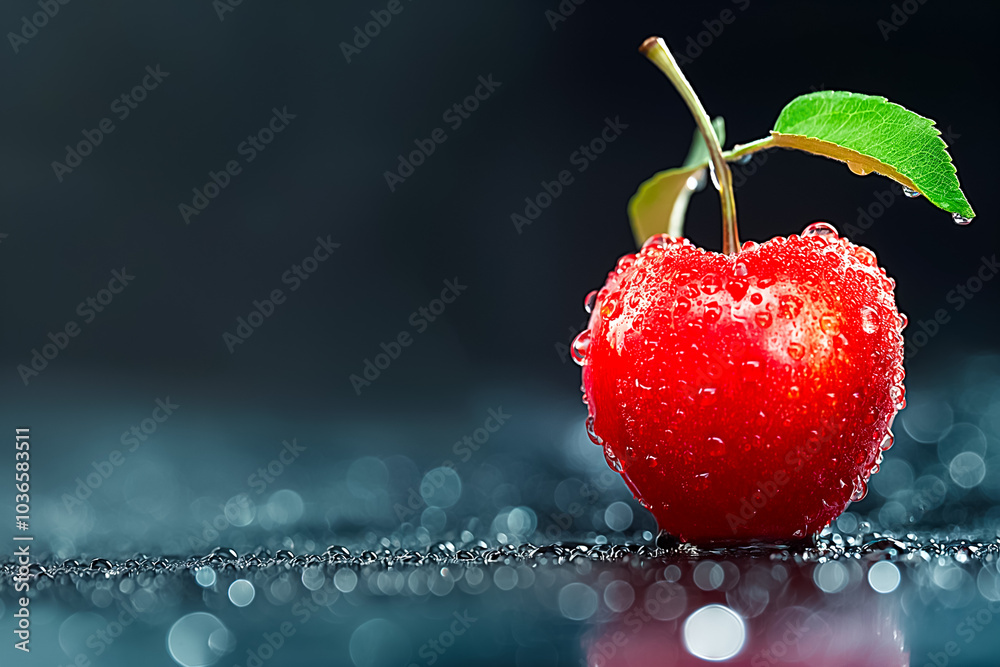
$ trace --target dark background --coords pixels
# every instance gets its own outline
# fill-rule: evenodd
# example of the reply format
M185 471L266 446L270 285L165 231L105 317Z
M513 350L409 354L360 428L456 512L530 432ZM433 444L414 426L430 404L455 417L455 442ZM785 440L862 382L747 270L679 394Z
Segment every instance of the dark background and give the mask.
M962 2L585 2L553 28L546 16L559 2L410 1L348 64L340 47L387 2L243 2L220 19L211 0L152 3L71 0L15 54L6 36L39 9L35 1L15 0L0 6L0 118L4 137L0 151L0 425L31 428L34 556L46 562L151 555L204 555L216 546L321 553L329 543L377 546L386 535L423 550L435 539L551 540L554 518L589 486L600 492L560 538L649 542L656 527L583 434L578 371L564 347L585 324L582 302L621 255L634 250L625 205L644 178L683 161L695 126L677 93L636 50L649 34L661 34L680 55L700 36L707 45L683 68L711 114L726 117L728 146L765 136L783 105L797 95L821 88L880 94L936 121L952 138L950 150L978 220L963 228L924 200L896 198L856 241L873 249L897 284L897 303L910 318L907 340L940 308L952 319L906 360L910 406L896 423L897 440L867 498L838 519L838 530L863 534L865 517L896 530L992 538L1000 524L1000 360L996 338L1000 284L993 280L958 312L946 297L996 252L996 5ZM825 220L843 230L890 191L890 180L855 176L838 162L775 150L737 192L741 236L760 241ZM260 593L244 616L225 600L225 585L204 593L185 574L107 659L173 665L164 647L167 626L184 610L213 609L240 634L234 660L287 613ZM916 664L955 638L954 626L983 603L970 574L955 580L915 568L900 599ZM372 613L394 618L418 643L439 633L433 614L447 619L462 598L356 607L335 608L336 623L317 622L280 660L320 654L345 665L349 635ZM268 122L276 106L297 118L187 226L177 208L237 154L237 145ZM534 223L517 233L510 219L601 130L608 117L629 127ZM63 616L110 604L91 587L59 584L34 616L40 658L49 665L76 654L62 643ZM424 474L454 458L453 444L483 425L490 408L513 416L443 489L461 497L422 508ZM494 594L477 607L522 620L574 654L579 628L530 615L539 605ZM693 198L687 228L692 241L716 251L721 245L718 199L708 191ZM276 287L288 298L232 355L221 337ZM440 126L449 138L393 193L382 174ZM157 398L181 406L117 467L108 467L125 431L151 417ZM26 387L16 369L72 319L81 332ZM51 165L108 116L117 127L60 184ZM342 245L297 292L289 292L281 274L313 251L318 235ZM349 380L404 330L414 341L358 396ZM170 75L123 121L109 106L157 64ZM88 324L75 310L124 266L136 279ZM502 86L455 131L441 117L489 75ZM469 288L421 334L407 320L455 279ZM987 475L975 489L958 486L948 463L964 447L986 458ZM513 644L470 639L448 664L468 664L465 649L481 651L480 663L513 664ZM254 474L277 458L286 439L306 450L261 490ZM982 638L953 664L991 664L996 651ZM929 488L947 488L947 497L922 514ZM736 16L717 36L706 32L725 9ZM2 488L0 517L14 515L12 489ZM636 517L615 534L609 518L628 510ZM9 479L12 449L0 451L0 479ZM914 13L896 30L884 32L904 5ZM995 595L995 563L977 589ZM417 493L418 516L397 513ZM87 617L102 626L116 607ZM391 632L368 637L379 646Z
M710 113L727 118L728 145L765 136L782 106L798 94L822 88L881 94L936 121L955 136L951 152L978 220L965 228L925 201L898 198L861 238L898 282L897 302L913 324L947 307L946 295L996 250L995 7L975 2L928 2L888 35L891 3L584 3L553 29L544 13L558 3L403 2L403 11L348 64L339 46L386 3L244 2L220 19L210 1L172 3L71 2L15 54L5 41L0 51L2 99L0 290L5 324L0 330L0 410L7 428L29 425L37 442L36 481L53 527L63 520L59 497L119 445L119 436L167 397L183 406L127 464L150 474L128 483L144 492L153 487L181 525L189 498L218 492L223 501L292 436L311 443L310 464L298 467L282 486L327 489L323 469L358 452L379 456L405 450L419 462L441 461L453 442L480 425L490 406L541 419L514 419L501 444L533 441L541 451L562 433L542 416L582 422L578 371L562 348L584 324L583 297L633 245L625 205L641 180L684 159L694 126L688 112L666 80L636 52L644 37L658 32L680 53L727 8L737 16L685 69ZM892 184L879 176L856 177L839 163L779 150L737 192L742 238L759 240L795 233L816 219L849 225ZM908 362L908 386L936 385L970 354L995 352L999 286L991 283ZM221 336L282 281L280 276L327 235L342 247L231 355ZM105 286L112 270L125 266L137 278L26 387L15 369L76 315L76 304ZM177 207L236 155L237 144L266 124L275 106L297 117L202 213L185 226ZM50 165L110 113L110 104L156 64L171 74L60 184ZM569 154L598 135L607 116L629 127L532 225L517 233L510 217L569 165ZM402 331L414 332L407 319L455 277L469 289L359 396L348 379ZM440 126L449 139L392 194L382 174ZM714 250L720 247L718 199L708 193L693 198L687 226L692 240ZM441 113L474 91L480 74L503 84L458 130L448 128ZM126 506L136 492L109 485L90 500L100 517ZM36 4L19 0L0 9L0 29L17 30ZM104 533L147 542L158 526L104 523Z

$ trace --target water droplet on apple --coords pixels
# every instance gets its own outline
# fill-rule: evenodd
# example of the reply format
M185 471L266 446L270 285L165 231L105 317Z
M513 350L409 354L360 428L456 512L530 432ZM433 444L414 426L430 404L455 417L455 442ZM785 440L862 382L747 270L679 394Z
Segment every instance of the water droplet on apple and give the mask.
M793 400L798 399L800 395L800 389L794 385L789 387L788 393L788 397Z
M706 387L699 389L698 393L703 405L711 405L715 403L716 397L716 388L712 387Z
M618 261L616 267L616 272L620 274L626 271L634 264L636 256L633 254L629 254L621 257Z
M640 305L642 301L641 293L637 290L632 292L629 296L627 300L628 306L633 309L637 309Z
M597 290L593 290L587 294L584 301L584 306L585 312L589 314L592 313L597 297Z
M961 225L967 225L972 222L973 218L963 216L955 212L952 216L955 223Z
M734 279L729 281L726 286L726 289L735 301L739 301L745 296L748 289L748 284L743 280Z
M741 262L737 262L734 267L734 275L738 277L746 277L748 274L748 270L745 263Z
M904 185L902 188L904 195L909 198L916 198L921 196L921 193L918 191L910 188Z
M682 315L688 312L691 308L691 304L689 300L683 297L679 297L676 301L673 310L675 315Z
M779 315L786 319L793 319L800 313L804 303L801 298L793 295L784 295L779 301Z
M870 307L866 307L861 311L862 329L865 333L871 334L877 332L879 325L879 317L876 311Z
M836 315L830 314L826 314L820 317L820 326L822 331L831 336L837 336L840 331L840 322Z
M894 442L894 436L890 429L883 439L880 444L880 450L885 451L891 448Z
M763 278L757 281L757 287L761 289L765 289L769 287L774 284L775 280L772 278Z
M862 500L866 497L868 489L867 484L863 479L857 479L851 499L854 503Z
M824 222L814 222L806 227L800 236L807 237L817 237L834 239L840 237L835 227L828 223Z
M750 300L754 305L758 305L762 303L763 299L761 294L755 292L751 295Z
M706 274L702 279L702 290L705 294L712 295L716 294L721 288L719 280L717 276L713 274Z
M768 328L772 322L772 318L771 314L765 311L756 314L755 321L760 327L764 328Z
M741 247L741 251L747 251L756 249L760 245L753 241L745 241Z
M704 320L711 323L719 321L721 314L721 306L715 302L712 302L705 304Z
M709 437L706 442L707 446L706 448L709 455L714 456L721 456L725 454L726 450L725 442L721 438L715 437ZM707 473L704 474L707 478Z
M857 247L854 251L854 256L860 261L867 266L877 266L877 259L873 252L866 248L862 247Z
M586 363L587 354L591 338L590 329L585 329L575 337L571 345L571 355L575 363L582 366Z
M898 314L899 331L902 331L908 324L908 316L902 312Z
M619 294L616 292L607 296L603 301L600 313L603 318L609 319L616 315L619 309Z
M790 357L795 360L801 360L805 354L805 348L802 344L793 342L788 345L787 352Z
M622 465L620 461L608 445L604 445L604 449L605 457L607 462L611 468L620 473L623 471Z
M589 416L585 422L586 428L587 433L592 442L597 445L603 445L603 440L596 434L595 429L595 419L593 416Z

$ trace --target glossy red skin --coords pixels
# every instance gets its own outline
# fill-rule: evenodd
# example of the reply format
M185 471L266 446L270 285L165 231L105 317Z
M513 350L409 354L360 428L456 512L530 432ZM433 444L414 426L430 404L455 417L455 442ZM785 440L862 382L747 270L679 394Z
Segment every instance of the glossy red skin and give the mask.
M903 318L896 309L892 282L871 252L833 234L776 238L760 245L748 241L739 254L723 256L665 236L652 238L638 255L624 256L597 296L588 329L574 346L583 367L583 388L592 421L587 425L593 439L603 444L609 465L620 472L635 496L654 514L660 529L684 541L700 543L791 542L815 534L866 492L866 484L891 442L890 426L897 410L903 406Z

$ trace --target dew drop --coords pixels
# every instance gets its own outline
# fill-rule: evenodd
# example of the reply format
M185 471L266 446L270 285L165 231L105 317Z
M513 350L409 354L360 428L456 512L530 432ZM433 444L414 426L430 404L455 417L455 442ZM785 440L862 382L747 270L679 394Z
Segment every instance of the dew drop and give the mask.
M619 296L617 292L608 296L602 303L600 314L603 318L608 319L614 316L619 311Z
M587 354L591 338L590 329L585 329L576 336L573 341L571 347L571 355L575 363L582 366L586 363Z
M642 247L644 249L652 247L666 248L668 246L676 242L675 239L667 234L656 234L649 237L644 243Z
M827 335L836 336L840 333L840 324L838 318L832 314L826 314L820 317L820 327Z
M851 171L857 175L864 176L870 173L870 170L867 169L862 165L860 163L848 162L848 166Z
M814 222L806 227L800 236L807 237L815 237L836 238L839 236L835 227L828 223L824 222Z
M798 316L803 306L803 301L799 297L792 295L786 295L780 298L778 311L780 316L786 319L792 319Z
M703 405L711 405L715 403L716 399L716 388L711 387L700 388L698 393Z
M621 473L623 469L621 462L608 445L604 445L604 451L606 460L609 466L617 472Z
M633 309L637 309L640 305L642 301L641 293L637 290L630 294L627 300L628 306Z
M744 165L749 163L753 158L753 153L748 153L732 161L738 165Z
M708 295L715 295L721 288L718 278L713 274L708 274L702 278L702 286L701 288L704 293Z
M592 442L597 445L603 445L603 440L596 434L595 429L595 418L589 415L585 423L587 433Z
M584 302L584 308L587 314L591 314L596 303L597 295L597 290L593 290L586 295Z
M870 307L866 307L861 311L862 329L865 333L871 334L874 333L878 330L879 323L878 315L874 309Z
M748 274L748 270L745 263L741 262L737 262L734 267L734 275L738 277L746 277Z
M952 216L955 223L959 225L967 225L972 222L973 218L963 216L955 212Z
M691 304L689 300L683 297L679 297L676 301L673 309L675 315L682 315L688 312L691 308Z
M765 289L769 287L775 283L775 280L772 278L762 278L757 282L757 287L761 289Z
M726 286L726 289L735 301L739 301L745 296L748 289L748 284L743 280L736 279L728 282Z
M750 298L751 302L755 305L758 305L762 303L763 299L762 295L758 293L753 293Z
M760 245L753 241L745 241L741 247L741 251L747 251L756 249Z
M902 189L905 196L909 198L916 198L921 196L921 193L918 191L910 188L906 186L903 186Z
M898 315L899 331L905 329L908 324L908 316L905 314L900 312Z
M788 397L793 400L797 400L800 396L800 390L797 386L793 386L789 387L788 393Z
M857 259L867 266L877 266L877 259L873 252L863 247L857 247L853 254Z
M755 322L762 328L766 328L770 326L772 322L772 318L771 314L765 311L756 314L755 318Z
M715 437L709 437L706 442L707 453L712 456L723 456L726 452L726 447L725 443L721 438Z
M618 260L616 267L616 272L620 274L626 271L634 264L635 260L635 254L630 254L622 257Z
M705 321L711 323L716 322L720 319L721 313L721 306L717 303L712 302L705 304L704 311L705 309L704 318Z
M880 450L885 451L891 448L894 442L894 436L890 429L882 440L880 444Z
M866 497L868 489L867 484L863 479L859 479L856 484L851 499L854 503L862 500Z
M805 354L805 348L802 344L793 342L788 345L787 352L792 359L798 360L802 359Z

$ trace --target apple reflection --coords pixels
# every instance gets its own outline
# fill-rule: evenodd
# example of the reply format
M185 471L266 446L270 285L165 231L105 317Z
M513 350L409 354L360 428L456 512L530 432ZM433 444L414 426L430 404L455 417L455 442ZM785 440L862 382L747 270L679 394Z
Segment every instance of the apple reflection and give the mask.
M758 667L805 665L812 667L840 666L904 667L910 664L901 627L896 589L900 578L897 566L884 560L874 563L852 560L802 564L748 560L721 560L673 564L650 571L623 567L607 575L602 583L605 603L615 613L596 626L583 638L588 667L687 667L712 663Z

